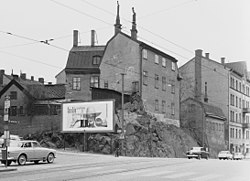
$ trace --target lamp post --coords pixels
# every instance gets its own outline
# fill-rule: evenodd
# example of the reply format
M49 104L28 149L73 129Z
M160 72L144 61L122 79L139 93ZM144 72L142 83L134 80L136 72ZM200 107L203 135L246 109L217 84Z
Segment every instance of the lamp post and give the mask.
M8 156L7 152L8 154L9 139L10 139L9 128L8 124L9 122L9 115L10 101L10 97L8 96L5 97L4 106L4 144L6 149L5 154L5 166L7 169L8 161Z

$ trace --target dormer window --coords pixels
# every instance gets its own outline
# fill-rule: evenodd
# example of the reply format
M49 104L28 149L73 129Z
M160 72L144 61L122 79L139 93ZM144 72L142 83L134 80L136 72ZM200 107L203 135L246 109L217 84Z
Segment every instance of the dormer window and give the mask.
M93 56L92 61L93 65L99 65L101 61L101 56Z

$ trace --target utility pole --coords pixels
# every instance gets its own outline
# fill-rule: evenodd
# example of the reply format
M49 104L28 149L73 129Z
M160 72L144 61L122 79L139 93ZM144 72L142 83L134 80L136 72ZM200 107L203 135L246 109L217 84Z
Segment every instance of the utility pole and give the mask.
M125 127L124 122L124 77L125 73L121 73L122 79L122 111L121 109L122 113L122 135L124 139L124 125Z

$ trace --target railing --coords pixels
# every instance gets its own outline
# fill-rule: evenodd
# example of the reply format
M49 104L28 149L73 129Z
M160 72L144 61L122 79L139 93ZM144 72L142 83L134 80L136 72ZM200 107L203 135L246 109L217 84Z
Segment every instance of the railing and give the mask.
M250 113L250 108L243 108L242 112L243 110L243 113Z
M250 128L250 123L242 123L242 127L245 128Z

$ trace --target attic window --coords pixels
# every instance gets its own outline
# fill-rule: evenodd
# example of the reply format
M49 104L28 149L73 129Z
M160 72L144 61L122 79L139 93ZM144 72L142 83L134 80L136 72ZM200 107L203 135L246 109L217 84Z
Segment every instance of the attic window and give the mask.
M10 94L10 99L12 100L16 100L17 98L17 92L15 91L11 91Z
M93 56L92 61L93 65L99 65L101 60L101 57L99 56Z

